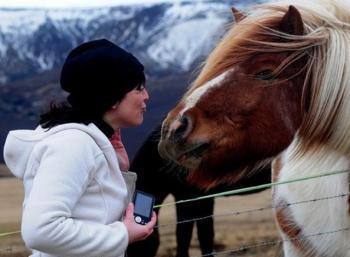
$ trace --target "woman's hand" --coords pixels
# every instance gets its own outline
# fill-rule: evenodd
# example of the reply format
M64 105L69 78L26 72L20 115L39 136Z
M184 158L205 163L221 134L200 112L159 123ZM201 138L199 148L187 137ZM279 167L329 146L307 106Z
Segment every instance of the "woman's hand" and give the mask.
M129 244L147 238L153 231L153 227L155 226L156 222L156 213L153 211L151 220L145 225L141 225L135 222L133 213L134 211L134 207L133 203L129 203L128 207L127 207L125 216L123 221L128 231L129 237Z

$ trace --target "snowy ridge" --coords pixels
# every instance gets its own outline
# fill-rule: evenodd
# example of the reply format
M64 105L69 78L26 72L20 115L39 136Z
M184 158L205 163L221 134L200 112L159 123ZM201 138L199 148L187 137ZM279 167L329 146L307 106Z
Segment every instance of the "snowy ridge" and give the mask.
M189 70L213 48L219 37L223 34L226 23L232 20L230 11L231 1L210 0L212 1L186 1L140 4L136 5L80 9L0 9L0 84L59 67L62 63L66 54L76 45L85 41L104 37L118 44L132 52L144 62L149 68L148 72L154 75L166 72L181 72ZM249 1L241 0L235 2L235 6L242 7Z

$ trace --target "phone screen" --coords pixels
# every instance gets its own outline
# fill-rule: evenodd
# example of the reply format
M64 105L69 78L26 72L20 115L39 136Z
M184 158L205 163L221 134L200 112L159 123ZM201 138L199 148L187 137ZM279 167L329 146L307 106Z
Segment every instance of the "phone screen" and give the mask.
M139 192L136 194L135 201L135 208L134 212L145 217L150 217L153 206L153 198L147 195L146 195Z

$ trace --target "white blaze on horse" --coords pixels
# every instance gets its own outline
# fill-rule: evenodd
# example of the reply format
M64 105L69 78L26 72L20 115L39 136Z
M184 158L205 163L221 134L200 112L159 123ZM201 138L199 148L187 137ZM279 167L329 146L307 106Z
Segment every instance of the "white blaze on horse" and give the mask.
M342 0L289 1L264 4L254 7L244 15L235 11L235 16L239 19L209 56L193 85L164 121L159 149L161 155L191 169L190 182L207 189L221 183L232 183L252 174L256 168L273 159L273 181L281 181L329 172L349 169L350 163L350 2ZM276 208L275 217L284 241L284 251L286 257L309 256L323 256L350 257L350 217L348 196L334 199ZM273 191L275 204L291 203L349 193L349 175L344 173L336 175L276 187Z

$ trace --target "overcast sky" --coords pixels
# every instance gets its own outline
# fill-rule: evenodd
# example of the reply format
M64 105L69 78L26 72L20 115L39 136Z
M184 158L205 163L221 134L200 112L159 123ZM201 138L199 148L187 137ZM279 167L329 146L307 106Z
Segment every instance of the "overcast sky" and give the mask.
M75 7L73 8L82 7L100 7L105 6L122 5L137 4L142 3L165 2L175 2L180 0L121 0L0 0L0 8L2 7L19 8L23 7L42 8L68 8Z

